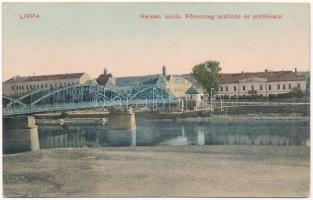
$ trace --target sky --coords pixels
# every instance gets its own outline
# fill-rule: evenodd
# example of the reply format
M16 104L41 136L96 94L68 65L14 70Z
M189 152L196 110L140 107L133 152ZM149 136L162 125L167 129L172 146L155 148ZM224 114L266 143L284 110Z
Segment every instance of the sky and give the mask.
M190 73L194 65L210 60L219 61L223 73L250 72L269 70L292 70L296 67L301 71L310 70L310 8L309 3L144 3L92 3L3 3L3 81L17 75L24 76L67 73L84 72L95 78L101 73L105 67L115 76L129 76L161 73L163 64L167 67L168 73L175 74ZM203 19L186 19L184 14L203 15L215 15L215 20ZM252 15L263 14L280 15L281 19L252 19ZM216 16L225 14L240 15L242 19L217 19ZM159 15L163 19L141 19L141 15ZM165 15L180 15L183 19L165 19ZM26 19L25 14L37 14L39 18ZM242 15L250 15L251 19L243 19Z

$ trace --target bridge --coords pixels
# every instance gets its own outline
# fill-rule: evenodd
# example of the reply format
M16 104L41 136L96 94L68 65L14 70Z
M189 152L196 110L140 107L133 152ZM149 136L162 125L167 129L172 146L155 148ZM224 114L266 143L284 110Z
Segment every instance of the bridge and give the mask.
M109 110L108 120L108 124L112 133L120 131L133 134L136 129L136 125L134 109L147 110L181 110L183 105L183 100L175 96L166 88L160 87L138 87L126 92L120 91L115 88L107 87L95 84L83 84L79 85L75 85L59 88L51 88L34 91L21 97L15 99L7 96L3 96L3 124L4 152L15 152L40 149L38 137L38 131L33 114L58 111L90 109Z
M61 88L50 88L41 90L37 90L16 99L7 96L3 96L3 116L22 115L29 115L37 113L72 110L90 109L91 108L100 109L127 110L131 107L137 109L161 110L163 109L180 110L182 107L182 100L171 93L168 89L161 87L141 87L132 89L130 92L123 92L111 87L106 87L95 84L83 84L81 85L73 85Z

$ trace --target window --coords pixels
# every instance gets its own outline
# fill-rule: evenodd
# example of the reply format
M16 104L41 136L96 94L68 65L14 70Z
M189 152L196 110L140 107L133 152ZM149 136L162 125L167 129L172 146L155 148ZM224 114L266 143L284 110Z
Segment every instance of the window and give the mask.
M228 86L226 86L225 90L228 91Z
M14 86L12 86L12 90L14 90Z
M32 89L32 85L30 85L30 89Z
M271 85L269 85L268 89L271 90Z
M300 84L297 84L297 87L300 88Z
M223 91L223 87L220 87L220 91L222 92Z
M263 88L261 84L260 86L260 90L263 90Z
M235 85L234 87L234 91L238 90L237 89Z
M41 83L41 88L43 88L43 85Z
M47 84L45 84L45 88L47 88Z
M254 91L254 86L251 86L251 90Z
M22 90L24 90L24 86L22 86Z
M28 90L28 85L26 85L26 89Z
M283 90L287 89L286 88L286 85L284 83L283 85Z
M70 86L70 83L68 83L68 86Z
M245 86L243 86L243 91L245 91Z
M288 88L291 89L291 84L289 84Z
M55 86L57 86L57 83L55 83Z
M277 88L277 90L280 90L280 85L278 83Z

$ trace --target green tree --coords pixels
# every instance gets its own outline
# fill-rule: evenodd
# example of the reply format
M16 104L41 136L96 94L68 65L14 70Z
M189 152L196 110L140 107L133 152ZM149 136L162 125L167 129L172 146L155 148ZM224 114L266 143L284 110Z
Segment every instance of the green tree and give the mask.
M194 66L192 70L192 74L193 76L197 81L200 84L205 88L208 93L210 92L211 88L214 88L214 92L216 92L218 87L218 83L219 73L221 70L220 65L219 67L219 62L210 60L205 62Z
M290 96L295 97L301 98L304 97L304 92L298 87L293 87L295 88L291 88L293 89L289 92Z

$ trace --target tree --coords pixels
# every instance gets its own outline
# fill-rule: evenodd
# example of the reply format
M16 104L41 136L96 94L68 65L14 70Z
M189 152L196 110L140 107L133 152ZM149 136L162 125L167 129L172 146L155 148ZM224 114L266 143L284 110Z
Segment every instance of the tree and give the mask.
M205 62L194 66L192 70L192 74L193 76L197 81L200 84L205 88L208 93L210 93L212 87L213 88L216 93L218 87L218 83L219 73L221 70L220 65L219 67L219 62L210 60Z
M298 87L293 87L295 88L291 88L293 89L289 92L290 96L295 97L301 98L304 97L304 92Z

